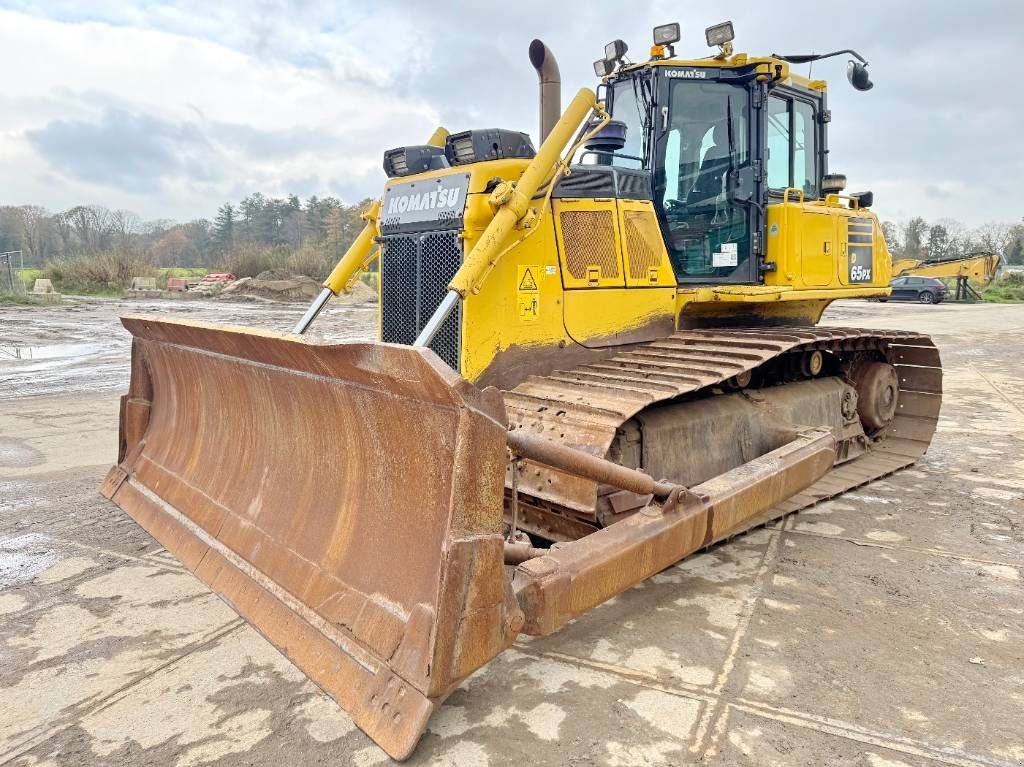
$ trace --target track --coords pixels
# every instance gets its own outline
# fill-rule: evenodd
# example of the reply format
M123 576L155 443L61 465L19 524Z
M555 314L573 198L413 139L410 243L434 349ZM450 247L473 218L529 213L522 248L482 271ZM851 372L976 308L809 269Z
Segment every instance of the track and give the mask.
M938 352L929 337L912 332L822 328L746 329L680 331L664 339L634 347L607 360L548 375L532 377L504 395L510 428L519 428L604 457L621 425L650 405L678 398L709 395L711 389L788 353L819 350L839 354L876 351L897 370L900 385L897 415L873 443L871 451L836 467L815 484L751 522L753 526L836 495L913 463L926 451L935 429L941 403L941 364ZM518 475L518 491L539 500L545 507L590 515L596 507L599 488L595 483L527 462Z

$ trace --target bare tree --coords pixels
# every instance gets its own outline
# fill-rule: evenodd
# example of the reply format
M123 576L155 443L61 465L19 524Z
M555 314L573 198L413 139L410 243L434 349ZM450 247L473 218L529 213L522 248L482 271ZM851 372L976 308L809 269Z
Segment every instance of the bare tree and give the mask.
M44 208L37 206L23 206L21 209L22 241L26 256L26 260L35 264L41 264L50 257L51 226L50 217Z
M1008 249L1013 239L1013 231L1011 226L1005 223L997 222L989 222L977 228L974 233L977 247L986 251L1002 254Z
M55 245L56 255L63 258L72 255L75 245L75 241L73 229L71 222L65 213L56 213L51 218L53 228L56 235L55 240Z
M883 221L881 224L882 233L889 251L894 255L898 255L902 250L902 246L897 225L890 221Z
M110 211L100 206L77 206L67 211L65 215L70 219L72 229L77 237L81 251L88 254L97 252L109 243Z
M907 257L920 258L924 255L924 243L928 228L926 221L920 217L914 217L904 225L904 253Z
M122 209L109 212L109 231L113 237L116 248L122 252L130 249L132 236L140 231L140 219L135 213Z

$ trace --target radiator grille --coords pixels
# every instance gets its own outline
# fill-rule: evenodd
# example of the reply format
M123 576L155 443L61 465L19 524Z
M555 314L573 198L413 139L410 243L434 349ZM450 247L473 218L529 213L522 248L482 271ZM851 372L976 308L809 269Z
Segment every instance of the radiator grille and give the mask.
M560 218L565 254L565 267L572 277L582 280L588 278L588 267L599 268L601 279L613 279L619 277L618 261L615 244L614 212L610 210L604 211L583 211L576 210L561 212Z
M386 236L382 245L381 260L381 341L410 345L444 298L448 284L462 263L463 251L457 230L431 233ZM440 358L455 370L459 370L461 304L442 326L430 347Z
M651 271L659 269L662 261L661 234L654 213L647 211L624 211L624 216L628 265L630 279L650 281ZM654 280L658 280L656 274Z

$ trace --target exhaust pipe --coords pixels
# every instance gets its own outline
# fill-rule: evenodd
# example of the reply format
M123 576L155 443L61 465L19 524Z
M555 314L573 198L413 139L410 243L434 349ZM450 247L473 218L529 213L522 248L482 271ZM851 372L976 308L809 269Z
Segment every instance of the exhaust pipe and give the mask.
M546 139L561 115L561 83L560 74L557 62L551 50L539 39L534 39L529 46L529 58L538 75L539 81L539 126L540 132L538 145Z

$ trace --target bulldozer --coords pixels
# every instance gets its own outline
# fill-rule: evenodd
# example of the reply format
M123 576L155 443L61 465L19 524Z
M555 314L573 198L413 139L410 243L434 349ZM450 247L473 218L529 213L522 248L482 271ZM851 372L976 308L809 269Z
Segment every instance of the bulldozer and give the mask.
M929 446L941 403L941 359L931 339L918 333L817 327L822 312L837 299L887 296L891 262L869 192L845 193L845 177L828 171L826 82L799 75L798 65L849 54L847 77L858 91L872 88L866 61L855 52L757 56L734 52L732 24L707 29L708 58L677 58L680 24L657 26L648 60L629 63L625 41L612 41L594 66L600 85L580 90L562 110L557 61L538 39L528 51L540 83L540 147L526 133L502 129L446 130L384 153L385 192L364 214L365 226L325 282L322 292L290 333L136 316L122 318L133 337L130 386L121 401L119 457L100 488L324 690L395 760L410 756L433 713L460 683L523 635L549 635L603 602L696 551L914 463ZM305 335L324 307L376 261L379 269L379 338L376 342L317 343Z

